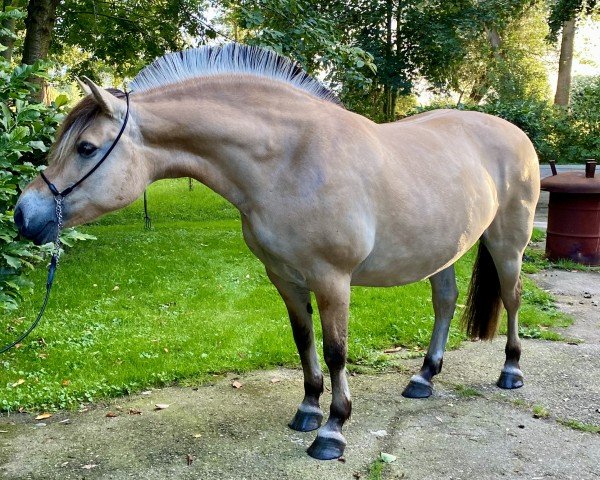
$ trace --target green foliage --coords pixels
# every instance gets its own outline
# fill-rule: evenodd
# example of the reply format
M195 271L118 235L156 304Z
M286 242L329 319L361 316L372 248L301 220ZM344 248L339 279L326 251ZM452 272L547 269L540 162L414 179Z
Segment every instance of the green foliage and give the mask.
M42 259L44 251L48 248L34 246L30 242L19 240L12 216L15 203L22 188L38 174L53 141L58 125L63 118L68 100L65 95L60 95L49 105L30 101L30 94L39 87L32 80L37 77L47 78L48 64L39 62L33 65L21 65L13 67L0 56L0 312L4 313L16 309L24 292L32 285L23 274ZM65 245L70 245L75 241L85 237L71 229L63 234ZM7 13L14 15L15 9ZM0 11L0 21L4 14Z
M214 38L215 32L205 23L204 14L208 2L204 0L157 1L141 0L125 1L65 0L59 4L57 11L58 22L53 33L52 54L70 63L69 73L71 77L83 74L100 81L103 77L121 77L132 76L157 57L169 51L173 51L204 42L208 38Z
M18 240L17 232L12 219L12 211L20 189L37 174L43 159L53 140L57 125L63 117L63 107L66 103L66 97L58 97L55 103L49 106L29 101L29 95L36 87L30 80L35 77L46 77L47 65L39 63L29 66L23 65L13 68L4 60L0 58L0 312L15 309L21 299L23 289L29 285L22 274L41 259L41 250L28 242Z
M550 41L555 42L559 33L562 29L563 22L583 16L588 16L597 13L600 5L598 4L597 0L558 0L551 3L551 10L548 21L550 29L548 37Z
M356 89L363 89L370 83L369 73L375 69L372 56L368 53L349 42L344 41L336 16L339 12L329 4L305 0L263 0L259 1L223 1L227 13L226 22L232 23L235 34L243 43L270 48L283 55L295 59L311 74L326 72L325 78L331 87L338 90L351 83Z

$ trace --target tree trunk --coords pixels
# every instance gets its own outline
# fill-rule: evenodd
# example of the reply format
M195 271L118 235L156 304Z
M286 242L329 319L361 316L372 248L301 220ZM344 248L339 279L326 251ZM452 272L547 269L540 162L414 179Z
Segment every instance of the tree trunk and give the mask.
M10 61L12 57L12 53L14 44L14 37L10 34L6 36L0 35L0 45L4 45L7 49L1 52L0 51L0 56L4 57L6 60ZM4 19L0 25L0 27L7 30L13 34L15 30L15 19ZM2 10L6 11L7 7L11 6L13 0L2 0Z
M56 18L56 9L61 0L30 0L28 4L27 12L27 17L25 21L26 29L26 34L23 49L23 54L22 63L30 65L47 57L52 37L52 32ZM46 87L44 80L40 78L36 78L32 81L40 86L40 90L32 96L40 101L44 99Z
M389 70L389 66L391 62L392 50L393 46L392 41L392 6L393 8L392 0L386 0L386 37L385 54L387 70ZM384 117L386 121L391 121L392 119L394 108L392 104L392 95L391 80L390 76L391 72L387 71L385 80L384 78Z
M567 21L563 22L560 54L557 86L554 100L554 104L564 107L568 107L570 100L570 94L572 75L572 65L574 49L574 42L576 26L576 21L574 18Z
M47 57L51 41L52 32L56 18L56 9L61 0L30 0L27 8L28 14L25 21L26 29L26 34L23 49L23 56L22 63L30 65L41 59L45 59Z

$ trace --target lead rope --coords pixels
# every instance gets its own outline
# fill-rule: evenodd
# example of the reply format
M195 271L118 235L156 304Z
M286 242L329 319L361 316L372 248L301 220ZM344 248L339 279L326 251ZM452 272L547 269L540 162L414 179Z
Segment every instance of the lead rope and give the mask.
M0 348L0 354L1 354L14 347L22 341L33 331L40 321L45 311L49 298L55 275L61 248L60 234L63 226L62 205L63 197L60 195L55 196L57 223L58 229L53 248L52 255L48 269L48 272L46 286L46 291L42 305L38 314L35 320L27 330L11 343Z
M149 217L147 199L147 190L144 190L143 198L144 212L145 230L150 230L152 226L151 222L151 218Z

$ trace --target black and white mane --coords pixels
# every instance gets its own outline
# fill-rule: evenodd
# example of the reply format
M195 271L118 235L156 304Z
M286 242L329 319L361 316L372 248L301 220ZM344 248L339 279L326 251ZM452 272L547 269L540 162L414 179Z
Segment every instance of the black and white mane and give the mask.
M246 74L278 80L290 84L307 92L318 98L338 104L342 104L333 92L303 70L300 65L270 50L254 46L248 46L235 43L230 43L220 46L205 46L167 54L157 59L153 63L141 70L131 83L130 87L133 92L141 92L195 78L225 74Z

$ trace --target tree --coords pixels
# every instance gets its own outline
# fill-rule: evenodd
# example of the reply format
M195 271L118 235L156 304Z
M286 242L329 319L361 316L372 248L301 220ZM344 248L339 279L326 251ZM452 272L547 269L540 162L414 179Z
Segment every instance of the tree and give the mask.
M574 51L574 42L576 34L576 27L578 18L583 15L590 15L597 10L598 5L596 0L559 0L553 5L549 20L550 30L549 38L554 41L561 32L561 43L559 59L558 77L556 90L554 100L555 105L565 107L569 105L572 79L572 63Z
M227 0L223 2L225 13L222 19L228 27L229 36L235 35L237 39L244 43L266 47L298 61L308 73L323 75L328 84L343 95L345 87L350 84L357 89L362 89L370 85L370 76L374 70L373 57L351 41L346 41L340 20L343 12L339 2L316 2L309 0L251 0L231 1Z

